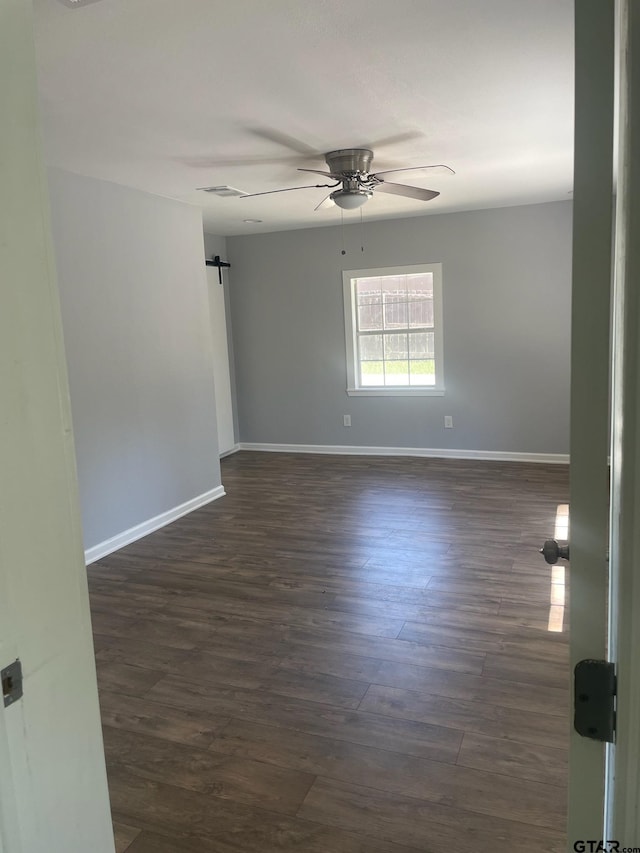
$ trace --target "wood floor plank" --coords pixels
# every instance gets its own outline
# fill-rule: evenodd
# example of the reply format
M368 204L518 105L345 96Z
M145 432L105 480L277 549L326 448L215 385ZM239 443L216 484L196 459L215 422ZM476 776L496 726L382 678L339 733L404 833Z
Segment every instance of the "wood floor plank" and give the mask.
M566 720L568 716L570 699L568 685L563 688L529 684L498 678L493 678L411 665L382 661L371 681L375 684L471 702L502 706L527 712L556 715Z
M522 657L515 655L496 653L487 653L482 673L488 676L496 678L504 678L534 685L542 685L566 689L569 685L569 668L565 660L545 659L541 658L535 659Z
M211 649L200 649L190 653L183 666L169 671L178 676L188 673L190 679L197 683L209 683L249 689L257 689L270 682L278 667L278 661L274 651L270 654L259 654L249 658L233 657L227 657L218 652L225 652L217 644Z
M144 779L155 781L170 779L173 786L243 803L254 803L271 811L294 815L316 777L310 774L250 760L176 743L156 737L104 726L105 755L111 766L120 766L127 772Z
M172 672L181 667L187 659L190 650L176 649L154 643L148 642L138 637L130 638L115 637L94 633L94 640L96 644L96 659L99 665L108 662L131 664L162 672Z
M363 638L357 635L336 635L330 632L317 630L312 632L295 628L287 631L286 638L293 646L299 644L322 649L329 653L350 653L402 663L412 663L423 666L431 666L444 669L479 674L484 666L484 654L448 648L444 646L432 646L396 639L381 640L373 637Z
M195 685L177 677L167 676L149 692L148 698L157 703L171 705L182 709L200 711L213 717L227 717L235 714L254 721L361 744L379 747L443 761L453 762L461 744L462 733L447 726L434 725L420 721L391 719L380 715L347 710L326 704L282 696L272 693L220 687L213 690L208 685Z
M221 657L207 650L196 652L178 669L172 671L179 676L186 670L195 683L242 688L253 690L263 689L278 695L304 699L346 708L357 708L368 688L371 679L365 679L363 673L345 674L344 669L337 675L330 672L314 671L311 667L295 666L290 658L288 666L283 666L277 648L268 658L257 660L237 660Z
M360 710L401 719L418 721L460 730L523 742L564 748L567 741L566 721L560 717L482 703L477 701L472 702L376 685L371 685L360 706Z
M332 825L375 838L413 846L419 845L433 853L480 853L538 853L541 849L550 853L565 853L563 832L505 819L484 816L447 805L385 792L380 792L370 788L319 778L312 788L299 812L300 817Z
M550 610L550 603L534 605L530 603L528 605L521 602L512 602L503 600L500 605L500 616L502 617L518 619L523 625L529 625L534 628L543 629L548 625ZM568 600L564 608L563 631L567 634L569 626L569 621Z
M203 612L202 608L186 607L181 604L173 606L171 613L173 617L215 624L222 614L272 623L281 623L306 629L338 630L380 637L396 638L404 625L404 617L375 616L375 617L326 609L322 610L306 607L299 607L285 603L253 603L246 601L229 602L220 601L207 612Z
M186 839L159 835L155 833L144 831L127 853L281 853L298 853L296 835L292 833L286 837L280 834L269 839L269 846L265 847L265 838L260 836L248 838L245 833L241 841L235 840L230 832L225 839L197 838ZM334 829L321 828L314 835L312 831L305 835L305 853L325 853L329 851L333 853L417 853L416 849L411 849L395 844L380 844L360 839L353 834Z
M142 696L162 678L164 674L162 671L155 671L139 666L109 661L97 661L97 672L100 689L112 692L117 692L130 696Z
M358 707L369 686L368 682L353 680L328 674L293 672L279 667L270 679L266 685L270 691L283 695L328 704L337 707L354 709Z
M349 611L362 609L366 613L367 603L379 603L403 604L416 609L418 613L441 607L477 613L497 614L501 605L501 599L497 596L482 595L476 596L436 592L421 588L397 585L398 576L393 574L391 583L375 583L367 576L365 580L357 581L351 574L340 578L324 576L314 577L310 575L294 578L274 573L269 583L278 589L302 588L323 590L334 594L334 602L330 608Z
M549 606L544 604L538 614L533 607L513 606L510 613L503 612L508 606L502 601L499 614L479 612L446 607L415 607L413 611L409 611L406 620L432 626L451 628L462 628L482 631L498 635L530 639L541 639L541 632L548 632ZM330 607L336 607L341 604L338 598ZM566 636L561 642L567 642Z
M280 669L305 674L321 674L363 682L367 684L374 682L383 662L375 658L343 652L333 652L299 644L295 646L287 641L283 641L275 652L277 663Z
M399 853L424 853L424 848L418 850L392 841L379 842L330 824L287 815L248 805L178 788L169 784L143 779L127 772L117 764L110 767L109 778L113 810L121 822L135 813L143 831L127 853L148 853L147 841L152 840L179 844L190 853L295 853ZM152 848L150 853L159 853L163 848ZM171 853L177 852L169 845Z
M125 853L130 850L133 842L141 833L141 829L122 824L114 821L113 825L114 831L115 853Z
M229 716L207 714L201 711L177 708L167 704L111 693L101 689L100 696L100 705L103 724L129 731L152 735L171 741L204 747L208 746L229 721Z
M457 760L457 764L472 768L484 770L539 782L560 788L566 787L568 774L568 750L537 745L535 746L501 738L489 737L465 731L461 748ZM562 808L567 807L562 797Z
M455 649L489 653L503 653L536 660L550 658L567 666L568 662L568 644L563 641L562 635L549 634L535 637L510 634L506 635L470 627L443 625L432 626L419 622L407 621L397 639L428 645L437 645Z
M426 765L426 761L406 754L331 738L328 729L325 737L288 728L262 724L248 720L232 719L212 744L213 749L233 755L241 756L318 775L364 785L368 783L381 790L396 790L406 784L399 776L407 772L415 778ZM456 755L453 749L450 754L451 764L455 761Z

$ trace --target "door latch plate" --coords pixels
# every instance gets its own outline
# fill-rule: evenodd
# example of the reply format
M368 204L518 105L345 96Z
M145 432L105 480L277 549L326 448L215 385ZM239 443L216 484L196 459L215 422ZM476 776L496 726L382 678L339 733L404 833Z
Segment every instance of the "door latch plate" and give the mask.
M576 664L574 672L574 728L582 736L599 741L614 742L615 730L615 707L616 685L615 664L601 660L585 659Z
M7 707L22 698L23 694L23 680L21 663L18 659L0 671L4 706Z

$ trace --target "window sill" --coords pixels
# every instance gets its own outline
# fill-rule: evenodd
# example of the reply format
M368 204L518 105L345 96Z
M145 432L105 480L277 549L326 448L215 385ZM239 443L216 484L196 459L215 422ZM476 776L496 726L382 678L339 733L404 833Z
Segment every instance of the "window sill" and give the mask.
M346 392L348 396L370 396L393 397L431 397L444 396L446 391L442 388L377 388L373 387L371 388L348 388Z

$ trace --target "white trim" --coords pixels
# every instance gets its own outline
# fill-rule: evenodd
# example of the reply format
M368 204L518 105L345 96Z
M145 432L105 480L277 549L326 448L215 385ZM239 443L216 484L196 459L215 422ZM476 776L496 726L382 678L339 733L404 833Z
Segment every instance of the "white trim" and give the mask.
M219 454L219 458L222 459L226 457L234 454L240 450L240 444L236 443L229 449Z
M185 515L225 495L225 488L221 485L182 504L122 532L90 548L85 551L85 561L88 565L153 532L167 525Z
M323 454L340 455L399 456L462 459L493 461L506 461L551 464L569 464L569 454L549 453L511 452L458 449L432 448L384 447L328 445L283 444L240 442L239 450L266 452Z
M640 421L640 395L638 391L640 356L637 343L640 326L637 291L640 254L637 238L640 177L636 152L640 138L638 98L640 91L638 64L640 57L640 18L638 6L630 0L618 2L618 36L616 51L619 73L617 93L619 109L615 128L618 134L618 159L614 246L614 291L612 409L611 523L610 527L609 660L615 662L618 684L616 707L617 722L616 743L607 745L608 771L605 793L605 821L609 838L620 839L621 850L637 845L640 831L640 668L636 659L639 639L640 585L638 578L638 565L640 557L640 533L637 522L640 499L640 454L638 450L638 425Z
M430 396L445 396L445 389L419 387L413 388L401 388L395 389L391 387L348 388L346 392L348 396L372 396L385 397Z

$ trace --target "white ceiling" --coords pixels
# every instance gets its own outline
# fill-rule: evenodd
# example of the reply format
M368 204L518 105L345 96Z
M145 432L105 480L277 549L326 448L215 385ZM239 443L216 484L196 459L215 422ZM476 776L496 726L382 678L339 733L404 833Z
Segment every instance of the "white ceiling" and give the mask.
M72 10L57 0L35 0L37 45L47 162L66 169L203 206L206 231L224 235L339 223L339 208L312 212L329 190L314 189L254 198L219 198L194 191L196 187L227 184L250 193L314 183L314 176L295 172L298 165L324 169L322 157L299 158L285 143L317 152L374 144L374 168L444 163L456 170L455 177L418 172L396 175L394 180L438 190L442 196L427 203L379 193L362 208L365 218L385 218L567 199L572 184L573 74L573 0L103 0ZM375 147L376 140L400 135L406 137L384 147ZM359 218L358 210L344 213L345 221ZM244 224L247 218L263 219L262 225Z

